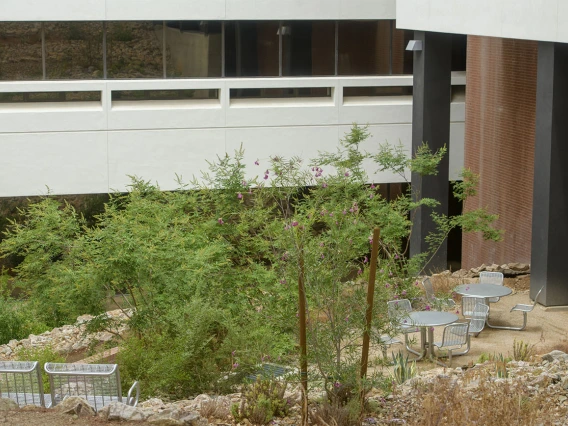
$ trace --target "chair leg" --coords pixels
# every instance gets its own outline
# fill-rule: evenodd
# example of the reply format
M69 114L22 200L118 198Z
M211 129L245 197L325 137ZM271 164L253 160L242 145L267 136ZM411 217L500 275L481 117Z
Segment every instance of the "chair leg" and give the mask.
M499 329L512 330L517 331L521 331L525 329L527 322L527 312L523 312L523 324L521 327L501 326L497 326L490 324L488 320L487 321L487 325L492 328Z

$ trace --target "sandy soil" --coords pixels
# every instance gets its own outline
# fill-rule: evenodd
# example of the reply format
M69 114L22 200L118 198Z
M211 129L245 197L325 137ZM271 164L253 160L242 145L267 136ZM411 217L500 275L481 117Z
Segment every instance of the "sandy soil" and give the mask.
M109 422L96 417L78 417L70 415L53 412L52 410L39 408L28 408L20 410L0 412L0 425L15 426L65 426L69 425L76 426L92 426L115 425L125 424L118 422ZM151 424L147 422L127 423L139 426L146 426Z

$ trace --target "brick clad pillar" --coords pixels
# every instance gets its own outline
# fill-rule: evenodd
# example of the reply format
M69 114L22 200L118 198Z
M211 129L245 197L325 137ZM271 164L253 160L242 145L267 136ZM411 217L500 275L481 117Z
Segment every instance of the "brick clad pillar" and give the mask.
M477 234L464 234L462 242L462 267L467 268L494 263L520 262L529 263L531 259L531 230L532 214L537 65L537 42L520 40L473 36L468 37L465 137L465 166L480 174L479 195L466 203L465 210L485 207L491 212L499 214L498 228L505 230L503 241L498 243L483 241L482 236Z

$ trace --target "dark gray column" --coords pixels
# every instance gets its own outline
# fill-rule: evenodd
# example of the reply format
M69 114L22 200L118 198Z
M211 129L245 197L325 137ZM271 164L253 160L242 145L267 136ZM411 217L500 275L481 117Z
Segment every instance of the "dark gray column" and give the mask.
M451 34L415 31L415 40L422 40L423 50L414 52L413 114L412 127L412 153L425 141L434 152L445 145L449 150L450 128L451 74ZM439 173L435 176L421 177L413 172L411 181L413 197L423 197L434 198L440 202L437 212L447 214L448 210L449 182L449 155L446 155L439 167ZM432 208L419 208L413 219L413 224L410 245L410 256L428 251L428 245L425 240L426 236L436 229L431 218ZM445 243L426 267L426 271L439 271L447 269L447 247Z
M537 291L545 284L544 295L540 296L539 301L547 306L558 305L568 305L568 283L566 276L568 257L568 90L568 44L547 42L539 42L538 53L535 145L531 261L531 282L530 297L535 297Z

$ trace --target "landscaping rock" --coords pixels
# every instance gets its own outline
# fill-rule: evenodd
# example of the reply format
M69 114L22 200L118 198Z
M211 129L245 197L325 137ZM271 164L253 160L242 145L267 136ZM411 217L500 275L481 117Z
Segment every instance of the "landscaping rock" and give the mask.
M19 408L18 404L14 401L12 399L6 398L0 398L0 411L14 410Z
M60 403L54 407L54 410L62 413L67 414L76 415L80 417L89 416L93 416L96 414L94 409L84 398L73 396L66 398Z
M99 416L106 420L131 421L143 421L147 420L151 413L149 413L144 410L140 408L131 406L126 404L115 401L101 409L99 413Z
M558 350L555 350L551 352L542 356L542 360L545 361L552 362L556 360L564 361L568 361L568 354Z

